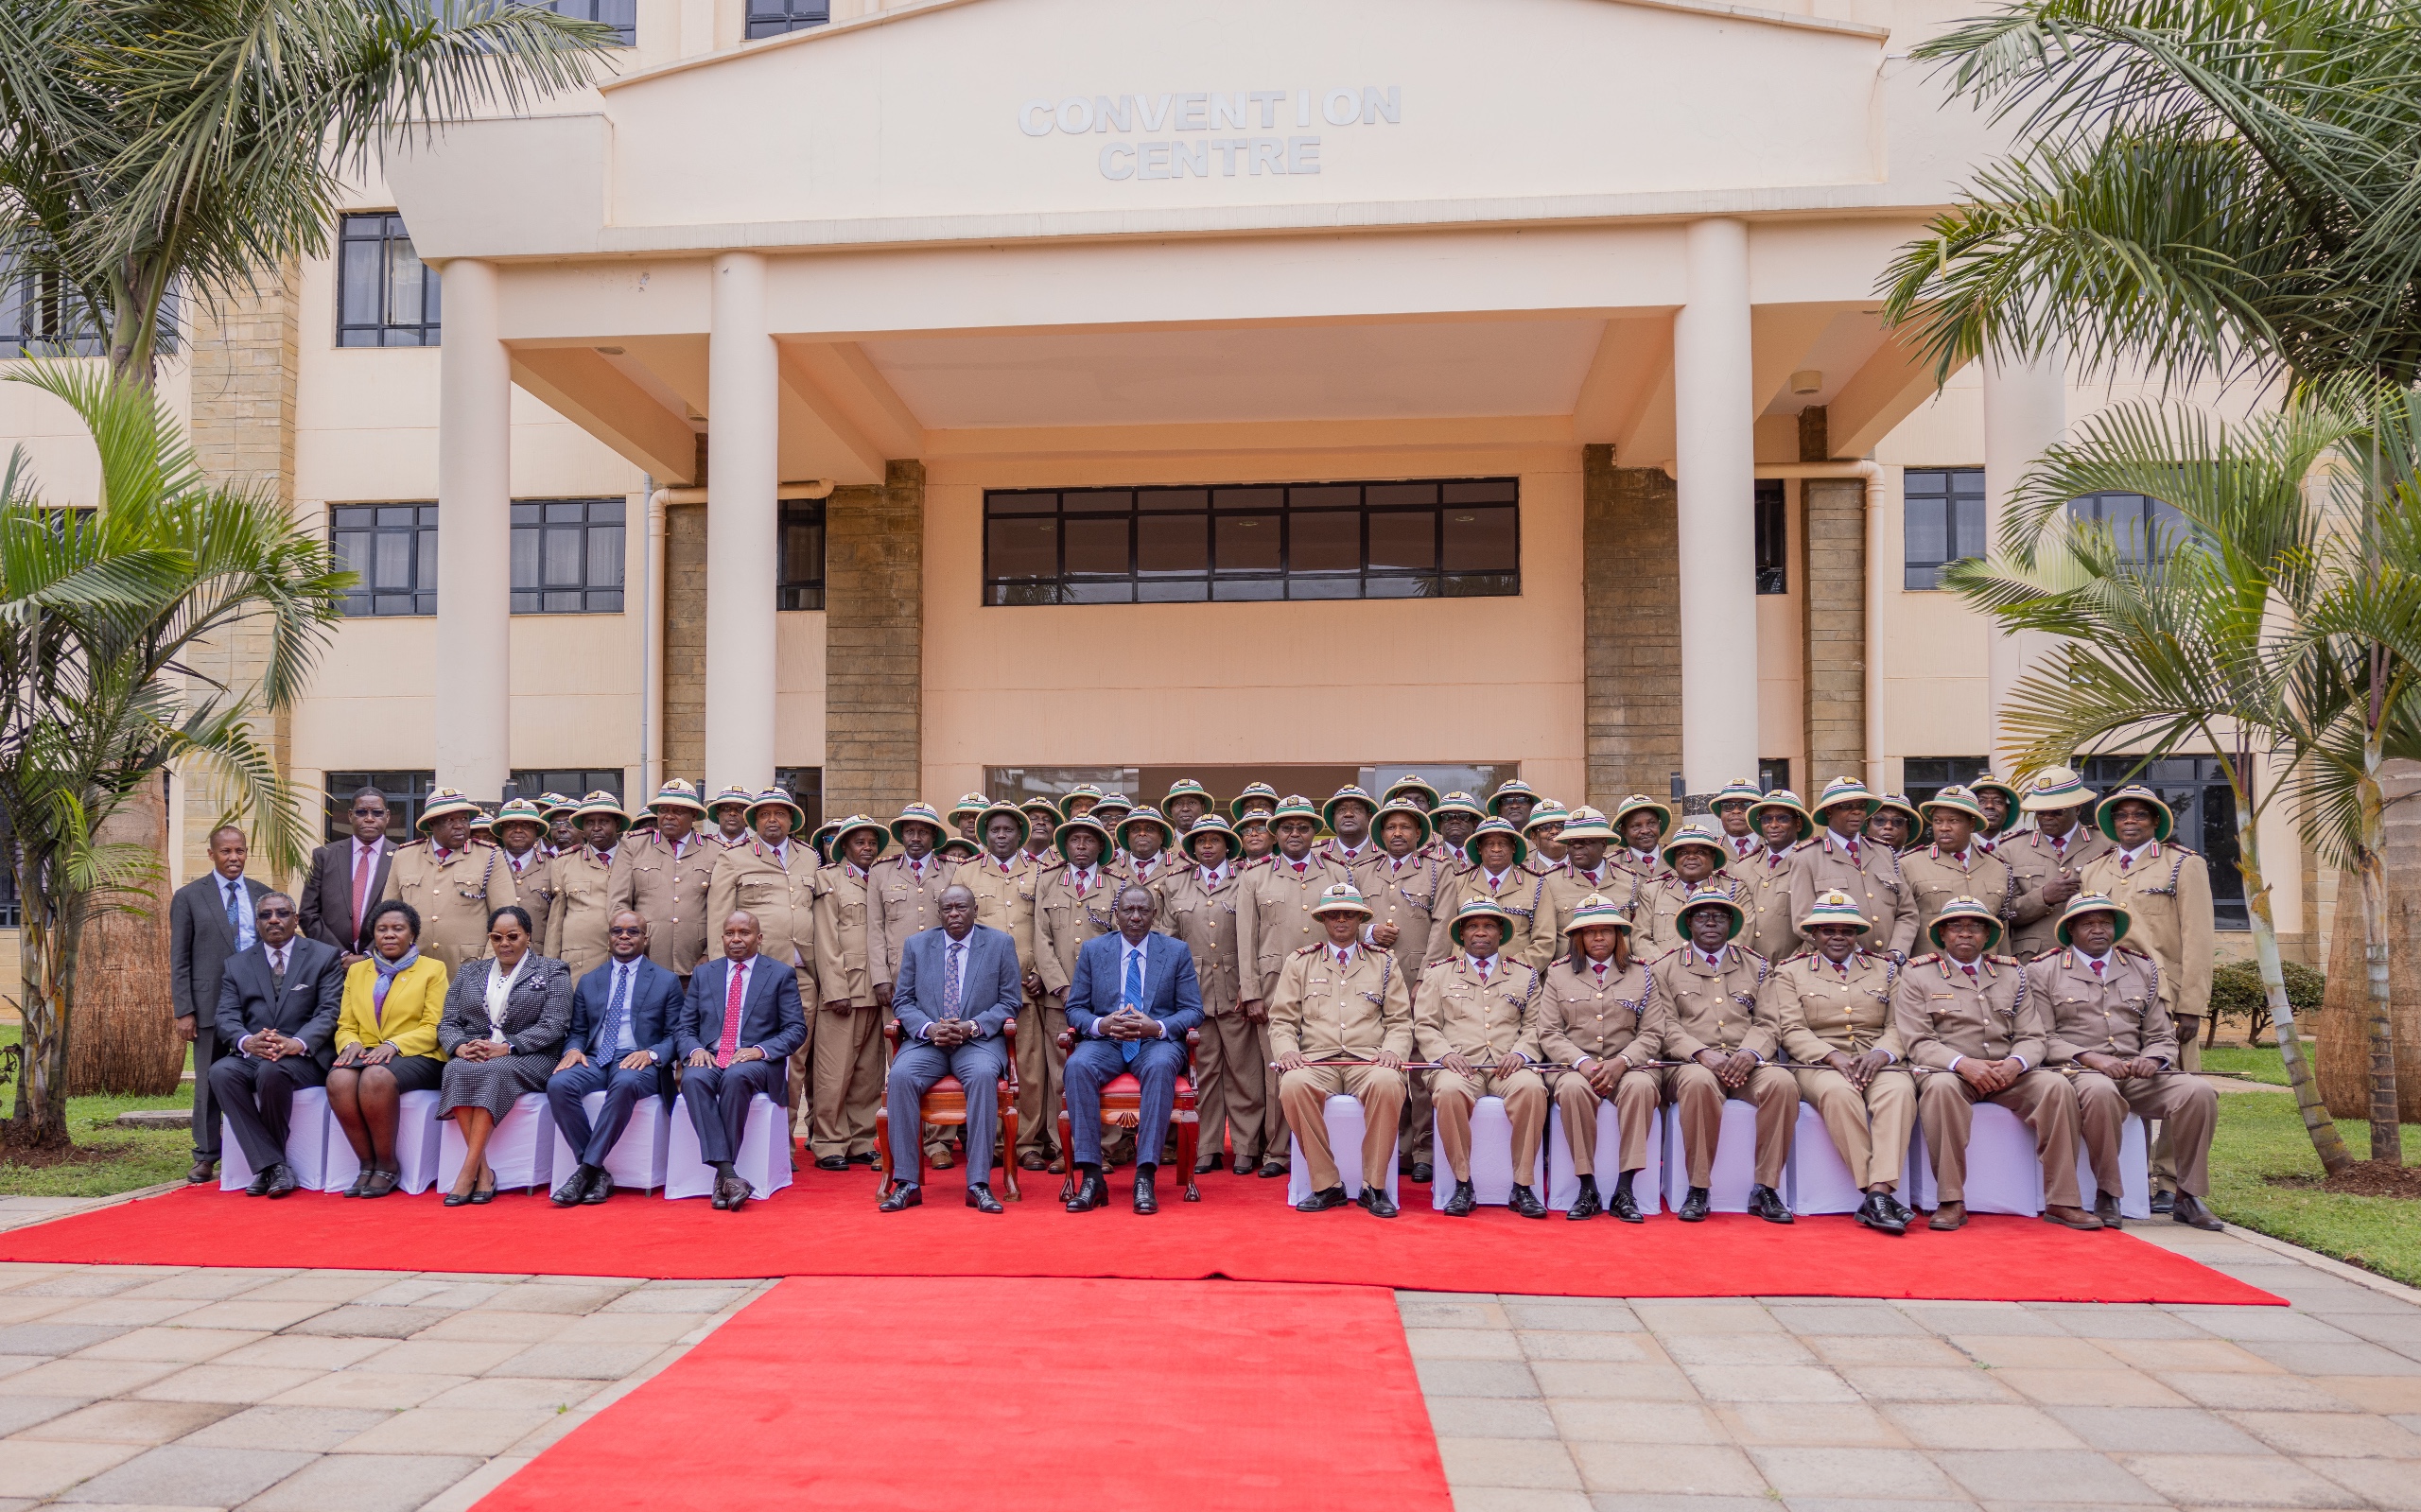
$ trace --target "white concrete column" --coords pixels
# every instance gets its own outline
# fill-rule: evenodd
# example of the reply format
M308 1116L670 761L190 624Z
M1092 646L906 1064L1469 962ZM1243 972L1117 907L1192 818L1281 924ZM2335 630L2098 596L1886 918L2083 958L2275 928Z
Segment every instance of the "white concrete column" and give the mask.
M1682 749L1685 783L1692 793L1712 793L1735 775L1754 778L1759 755L1754 531L1753 426L1756 409L1753 388L1746 224L1717 217L1693 222L1686 231L1686 303L1675 319L1674 335Z
M779 378L777 354L765 323L766 269L762 255L739 252L716 257L712 271L709 387L705 776L713 789L734 783L762 791L774 781L775 741Z
M510 437L512 383L508 355L499 339L498 282L492 264L456 258L442 269L444 328L440 358L438 605L435 651L442 686L434 739L437 782L487 802L499 797L510 772Z
M2064 354L2057 349L2028 364L2011 364L1986 356L1981 373L1989 549L1996 549L2007 507L2028 467L2064 432L2065 423ZM2011 756L2003 748L2002 711L2012 690L2052 640L2040 633L2006 634L1994 627L1988 630L1988 757L1996 773L2010 776Z

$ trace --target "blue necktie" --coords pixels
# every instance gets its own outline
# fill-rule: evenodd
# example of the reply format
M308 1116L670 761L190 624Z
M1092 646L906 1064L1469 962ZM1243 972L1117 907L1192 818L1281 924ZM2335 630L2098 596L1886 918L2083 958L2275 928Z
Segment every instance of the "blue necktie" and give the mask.
M626 1003L627 988L633 967L617 964L613 968L614 985L603 1027L598 1044L599 1050L608 1056L616 1055L618 1051Z
M1122 996L1123 1005L1135 1008L1140 1012L1142 984L1142 963L1141 950L1130 949L1125 954L1125 964ZM1122 1052L1126 1063L1131 1064L1136 1060L1140 1051L1140 1040L1122 1040L1121 1045Z

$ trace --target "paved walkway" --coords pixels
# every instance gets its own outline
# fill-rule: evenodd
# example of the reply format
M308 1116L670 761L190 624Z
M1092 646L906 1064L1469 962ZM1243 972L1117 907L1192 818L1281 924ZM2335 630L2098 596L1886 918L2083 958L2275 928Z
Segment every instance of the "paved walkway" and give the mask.
M2291 1299L2291 1310L1769 1300L1588 1300L1404 1295L1399 1300L1458 1507L1468 1512L1930 1512L1953 1507L2421 1508L2421 1296L2265 1241L2201 1234L2163 1222L2133 1230ZM767 1284L354 1272L0 1264L0 1512L41 1506L248 1509L252 1512L460 1512L585 1417L646 1380L755 1296ZM1606 1244L1611 1290L1619 1290L1621 1229L1604 1221L1574 1240Z

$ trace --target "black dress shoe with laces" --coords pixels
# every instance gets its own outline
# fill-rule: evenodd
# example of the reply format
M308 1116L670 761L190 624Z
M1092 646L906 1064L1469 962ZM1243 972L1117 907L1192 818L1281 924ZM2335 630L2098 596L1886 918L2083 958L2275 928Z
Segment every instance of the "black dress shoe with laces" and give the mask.
M2159 1190L2154 1193L2151 1203L2151 1211L2156 1215L2173 1215L2177 1193L2166 1190Z
M269 1169L270 1181L265 1194L272 1199L287 1196L297 1190L297 1183L292 1168L287 1164L281 1163Z
M1644 1215L1632 1191L1629 1179L1621 1179L1608 1203L1609 1208L1615 1217L1626 1223L1639 1224L1644 1222ZM1631 1173L1625 1173L1626 1178Z
M893 1213L922 1205L922 1192L919 1185L903 1181L896 1181L879 1202L879 1212Z
M244 1190L247 1196L267 1196L272 1175L276 1168L272 1166L256 1171Z
M1919 1215L1915 1211L1900 1202L1895 1193L1887 1191L1881 1194L1886 1208L1896 1221L1905 1228L1915 1224Z
M1599 1215L1605 1209L1592 1179L1584 1178L1573 1207L1566 1215L1571 1221L1581 1221Z
M1855 1215L1858 1224L1894 1237L1903 1236L1907 1223L1891 1211L1892 1205L1887 1192L1869 1191Z
M583 1201L590 1183L590 1168L584 1165L576 1166L572 1173L553 1190L549 1200L557 1207L564 1208L578 1205Z
M1428 1162L1416 1161L1411 1168L1410 1177L1415 1183L1429 1184L1434 1180L1434 1165Z
M1259 1176L1264 1179L1284 1178L1290 1174L1288 1164L1283 1160L1273 1158L1263 1162L1258 1172Z
M2212 1214L2201 1200L2189 1194L2181 1192L2176 1195L2171 1215L2174 1222L2207 1231L2224 1231L2224 1225Z
M601 1205L609 1200L614 1190L614 1183L611 1176L600 1168L591 1179L583 1199L583 1205Z
M1159 1210L1154 1187L1154 1173L1139 1170L1134 1181L1133 1195L1133 1210L1140 1215L1155 1214Z
M1391 1219L1398 1216L1400 1210L1396 1203L1389 1199L1382 1188L1375 1186L1366 1186L1355 1201L1367 1211L1379 1218Z
M2106 1229L2119 1229L2123 1224L2117 1194L2110 1192L2102 1192L2098 1195L2092 1210L2095 1216L2100 1220Z
M735 1175L729 1179L725 1204L725 1211L740 1212L753 1195L753 1188L746 1179Z
M848 1158L845 1156L825 1156L817 1158L815 1162L816 1170L827 1172L845 1172L848 1167Z
M1748 1212L1770 1223L1787 1225L1795 1221L1787 1207L1773 1189L1763 1185L1751 1185L1748 1199Z
M1081 1213L1106 1207L1107 1200L1107 1188L1105 1178L1096 1172L1083 1175L1074 1194L1065 1205L1066 1210L1071 1213Z
M1465 1180L1457 1180L1442 1210L1446 1216L1459 1218L1471 1216L1476 1205L1475 1191L1472 1182Z
M1001 1214L1005 1207L993 1195L986 1183L973 1183L967 1188L966 1206L986 1214Z
M1681 1221L1692 1223L1702 1222L1708 1216L1711 1207L1711 1195L1708 1188L1690 1187L1677 1215Z
M186 1174L185 1179L188 1185L201 1185L213 1180L216 1175L216 1162L206 1159L197 1159Z
M1345 1206L1350 1201L1343 1187L1341 1185L1313 1192L1295 1204L1296 1210L1308 1213L1321 1212Z
M1517 1216L1528 1219L1545 1219L1550 1215L1530 1186L1516 1184L1511 1187L1507 1207Z

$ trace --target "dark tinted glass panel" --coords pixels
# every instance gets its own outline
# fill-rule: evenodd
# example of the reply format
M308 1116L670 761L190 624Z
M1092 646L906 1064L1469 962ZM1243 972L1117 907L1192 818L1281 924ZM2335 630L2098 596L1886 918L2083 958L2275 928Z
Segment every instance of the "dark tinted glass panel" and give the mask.
M1444 569L1454 573L1511 572L1517 567L1516 511L1512 507L1448 508L1444 512Z
M1308 513L1298 511L1290 514L1290 570L1299 572L1353 571L1361 567L1361 513L1357 511L1323 511Z
M1054 518L1028 519L991 520L987 526L987 574L995 580L1056 578L1059 572L1057 552L1058 524Z
M1127 576L1130 571L1129 540L1130 521L1123 516L1114 519L1071 518L1065 522L1065 566L1068 577L1108 575Z
M1217 519L1217 566L1221 572L1258 571L1277 572L1281 566L1282 514L1227 514Z
M1205 573L1209 570L1208 517L1200 514L1145 516L1138 521L1137 564L1139 571L1146 575L1180 573Z
M616 499L528 501L514 505L512 567L514 613L610 613L621 611L625 542L622 501Z
M415 347L440 344L440 276L421 261L399 215L374 213L340 217L337 274L337 344L351 347Z
M1369 517L1368 561L1371 568L1426 572L1436 567L1437 516L1434 511L1373 513Z

